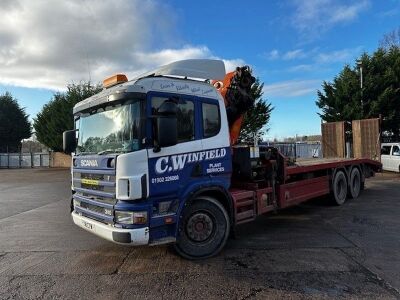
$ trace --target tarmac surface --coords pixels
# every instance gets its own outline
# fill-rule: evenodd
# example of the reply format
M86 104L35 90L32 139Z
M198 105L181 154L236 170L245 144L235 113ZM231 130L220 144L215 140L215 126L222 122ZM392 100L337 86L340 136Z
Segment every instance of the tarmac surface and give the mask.
M335 299L339 298L362 299L400 299L400 174L380 174L367 182L366 189L358 199L350 200L343 206L336 207L326 204L326 199L319 199L273 214L260 217L253 223L241 225L236 239L232 239L220 255L211 259L193 262L182 259L168 246L134 248L116 245L101 239L73 225L69 212L70 184L69 170L57 169L24 169L20 170L0 170L0 299L152 299L156 298L173 299L258 299L275 298L298 299Z

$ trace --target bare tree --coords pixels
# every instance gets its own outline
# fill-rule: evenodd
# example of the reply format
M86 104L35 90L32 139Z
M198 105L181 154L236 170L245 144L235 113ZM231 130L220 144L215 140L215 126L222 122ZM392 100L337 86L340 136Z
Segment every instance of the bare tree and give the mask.
M382 39L380 41L380 47L385 49L387 50L391 48L392 47L400 47L400 25L399 27L384 35Z

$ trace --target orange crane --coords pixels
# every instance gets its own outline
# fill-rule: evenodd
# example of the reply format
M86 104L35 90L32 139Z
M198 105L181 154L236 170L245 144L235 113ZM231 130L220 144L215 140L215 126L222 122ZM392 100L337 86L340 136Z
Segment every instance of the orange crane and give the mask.
M224 99L227 113L227 116L230 133L230 141L231 145L236 144L238 140L245 113L254 105L254 99L251 94L251 87L255 80L248 65L242 67L237 67L235 71L227 73L222 81L214 80L211 82L214 86L221 94Z

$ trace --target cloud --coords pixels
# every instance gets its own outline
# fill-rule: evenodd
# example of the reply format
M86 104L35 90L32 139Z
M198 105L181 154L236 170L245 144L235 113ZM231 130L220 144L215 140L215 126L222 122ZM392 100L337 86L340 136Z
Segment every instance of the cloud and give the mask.
M302 58L304 58L308 55L301 49L298 49L290 51L287 52L282 56L284 60L290 60Z
M280 82L269 84L264 85L263 92L267 98L285 98L316 94L317 89L322 85L322 80L316 79L312 79L310 80L292 80Z
M177 60L192 58L216 58L209 48L203 45L185 45L176 38L176 17L171 8L160 1L119 0L109 1L82 0L60 1L50 6L47 1L13 0L3 0L0 10L0 77L0 83L27 87L57 89L64 89L67 83L90 79L95 82L100 81L106 77L118 72L127 73L130 78L161 65ZM225 60L228 70L236 63L244 61L239 59Z
M388 18L396 16L400 14L400 1L398 6L388 10L386 10L377 14L379 18Z
M288 71L291 72L307 72L315 70L315 68L316 66L312 64L299 64L301 65L296 65L289 68Z
M350 63L350 61L355 59L361 52L363 48L364 47L358 46L360 47L352 48L348 48L334 51L330 52L320 53L315 57L315 61L318 63Z
M276 60L280 58L280 52L276 49L275 49L271 50L272 51L262 53L260 56L269 60Z
M292 18L292 25L302 34L303 38L307 37L309 39L316 38L320 34L339 24L342 25L350 22L356 19L363 11L367 10L370 6L369 0L347 1L321 0L309 0L305 1L299 0L294 0L293 3L295 7L295 12Z
M363 46L359 46L354 48L347 48L336 50L323 52L318 48L314 48L310 50L298 49L292 50L285 52L281 52L275 49L277 54L274 58L274 60L287 60L295 61L307 59L306 62L288 67L286 70L290 72L306 72L318 70L327 65L338 63L351 63L355 58L361 54L364 48Z
M305 53L303 49L298 49L292 50L285 52L281 52L278 49L274 49L268 52L265 52L260 56L269 60L279 60L277 59L290 60L299 59L307 57L307 53Z
M242 66L246 65L245 61L242 59L233 59L229 60L225 59L222 59L223 60L225 64L226 71L229 72L234 71L238 66ZM217 57L214 58L219 59L220 59L222 58Z

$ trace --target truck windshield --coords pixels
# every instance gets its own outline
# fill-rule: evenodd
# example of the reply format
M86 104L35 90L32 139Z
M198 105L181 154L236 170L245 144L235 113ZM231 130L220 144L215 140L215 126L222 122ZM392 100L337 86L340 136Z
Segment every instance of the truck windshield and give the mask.
M78 142L76 154L96 154L119 153L129 152L139 150L140 146L140 130L141 102L137 101L132 103L123 105L100 108L90 114L81 115L76 124L78 131Z

